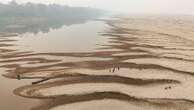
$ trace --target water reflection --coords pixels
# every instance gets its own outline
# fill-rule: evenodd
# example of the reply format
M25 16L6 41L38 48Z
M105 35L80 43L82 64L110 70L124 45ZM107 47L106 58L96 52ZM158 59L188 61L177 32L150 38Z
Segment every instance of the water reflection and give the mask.
M18 41L19 42L13 42L14 45L18 45L17 49L23 50L39 52L43 53L48 52L54 52L52 53L61 52L89 52L94 51L98 46L96 45L101 45L106 43L108 39L98 35L98 32L105 30L108 26L103 23L104 22L98 21L89 21L86 23L81 24L77 24L70 26L63 26L62 28L55 30L50 30L50 32L46 33L28 34L30 33L23 34L18 36L18 38L14 39ZM84 38L84 43L83 41Z
M36 4L29 3L25 4L17 4L17 3L13 1L8 4L0 4L0 32L9 32L22 34L23 33L32 33L36 34L41 32L43 33L47 33L51 30L59 29L60 28L65 25L68 26L75 24L81 24L86 22L90 20L96 19L101 16L104 15L105 12L101 10L97 9L90 8L74 7L63 6L54 4L50 5Z
M194 93L192 92L194 83L193 70L193 66L194 42L191 36L194 35L193 31L193 16L134 16L130 17L128 16L112 20L104 20L104 25L98 30L92 32L96 33L88 35L98 37L102 36L107 39L105 43L98 43L101 45L91 45L97 49L82 51L66 51L68 50L54 51L44 50L44 48L40 49L32 45L33 49L26 47L26 50L18 46L23 43L15 43L21 41L25 44L29 43L37 43L30 38L24 40L13 34L1 33L1 50L5 53L1 53L0 56L2 67L7 69L7 74L3 75L9 78L17 78L22 80L26 79L37 79L31 84L15 89L14 93L20 96L29 98L42 99L45 103L31 109L36 110L62 110L66 109L70 110L77 109L91 109L91 105L99 109L121 109L145 110L149 109L160 110L189 110L193 108L194 104ZM91 29L97 22L89 22L90 25L85 24L80 27L81 28ZM80 39L85 43L89 37L81 37L85 39ZM83 44L74 44L82 47ZM44 37L46 40L52 37ZM177 24L177 20L182 24ZM80 36L76 34L75 34L72 36ZM95 40L94 44L99 41ZM106 26L101 30L103 26ZM61 46L63 49L65 46Z

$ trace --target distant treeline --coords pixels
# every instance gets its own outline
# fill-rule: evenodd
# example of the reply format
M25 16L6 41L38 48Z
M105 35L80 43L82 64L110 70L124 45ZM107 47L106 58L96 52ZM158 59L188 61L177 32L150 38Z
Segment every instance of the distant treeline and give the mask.
M0 31L19 31L19 33L22 33L31 30L34 32L43 31L47 32L50 28L58 28L62 26L63 25L68 25L80 23L85 22L85 21L97 18L105 13L106 12L98 9L82 7L73 7L65 6L54 4L49 5L39 4L28 3L24 4L17 4L17 3L13 1L8 4L0 4ZM22 30L21 29L22 27L26 27Z
M78 17L79 18L84 18L90 16L90 17L95 16L97 16L103 13L103 11L98 9L91 8L77 7L73 7L65 6L54 4L49 5L39 4L28 3L24 4L17 4L17 3L13 1L8 4L0 4L0 16L4 16L13 17L11 16L18 17L59 17L74 18Z

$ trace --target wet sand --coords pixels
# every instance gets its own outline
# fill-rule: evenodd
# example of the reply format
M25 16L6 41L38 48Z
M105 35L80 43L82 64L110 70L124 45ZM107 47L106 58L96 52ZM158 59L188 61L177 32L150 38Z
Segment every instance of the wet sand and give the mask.
M15 79L10 79L12 80L3 77L2 74L3 73L4 73L6 72L1 69L0 72L1 72L0 79L1 80L0 87L1 87L0 92L1 90L0 97L1 97L0 100L0 109L5 110L16 110L14 109L23 110L30 110L31 108L40 104L40 101L37 99L29 99L18 96L14 94L13 93L14 89L23 85L29 84L32 80L30 81L25 80L21 81L19 81Z
M56 35L57 31L52 32L48 35L38 34L35 39L29 34L20 35L1 33L0 46L0 59L1 67L7 70L4 76L7 78L26 80L33 83L18 87L15 87L14 93L19 96L31 99L32 98L42 100L42 104L34 106L30 109L35 110L89 110L93 108L100 110L118 109L126 110L130 109L137 110L192 110L194 107L194 91L193 87L194 83L194 71L193 67L194 63L194 23L193 16L163 15L131 15L129 16L117 17L96 22L85 23L85 26L93 30L87 35L81 34L77 35L73 34L74 38L77 36L86 36L81 39L76 40L83 42L73 44L72 48L61 44L71 42L62 37L68 36L60 33L56 40L52 42L52 36ZM79 32L77 29L82 27L82 25L70 27L72 28L64 33ZM37 40L43 41L43 46L37 45ZM59 45L57 45L58 40L63 42ZM47 40L52 45L47 45ZM87 31L83 29L80 33ZM63 33L63 29L58 31ZM28 80L33 78L33 82ZM104 22L100 24L97 22ZM26 35L30 37L25 38ZM93 38L98 37L97 40ZM42 39L40 36L44 36ZM93 37L88 37L93 35Z

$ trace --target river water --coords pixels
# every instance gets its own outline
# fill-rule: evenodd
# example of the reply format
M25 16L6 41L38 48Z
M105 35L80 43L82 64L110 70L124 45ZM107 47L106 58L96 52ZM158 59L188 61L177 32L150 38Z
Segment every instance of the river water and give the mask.
M2 77L1 78L1 103L0 107L4 110L11 110L10 105L16 109L23 110L113 110L193 110L194 108L194 56L194 17L187 15L128 15L105 19L93 20L85 22L81 24L75 24L68 26L63 26L57 29L51 29L47 32L42 31L35 33L28 31L19 34L9 33L0 33L0 60Z

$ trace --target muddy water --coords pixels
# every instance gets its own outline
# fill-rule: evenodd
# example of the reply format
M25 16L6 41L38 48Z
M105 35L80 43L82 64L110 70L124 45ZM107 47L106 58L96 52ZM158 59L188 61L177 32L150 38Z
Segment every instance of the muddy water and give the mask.
M163 15L131 15L129 16L117 17L113 19L109 19L98 21L92 21L82 24L78 24L70 26L65 26L60 29L55 30L51 30L47 33L41 33L36 34L28 33L18 35L14 34L1 33L0 45L1 49L0 60L2 68L6 69L3 76L10 79L6 79L6 83L9 80L20 82L24 80L27 81L15 86L13 92L18 98L19 102L28 103L29 100L33 100L26 109L39 110L85 110L130 110L193 110L194 108L194 67L194 21L193 16ZM27 98L20 100L18 96ZM32 102L36 102L42 101L38 104ZM17 97L12 95L10 98ZM21 80L13 80L17 78Z

